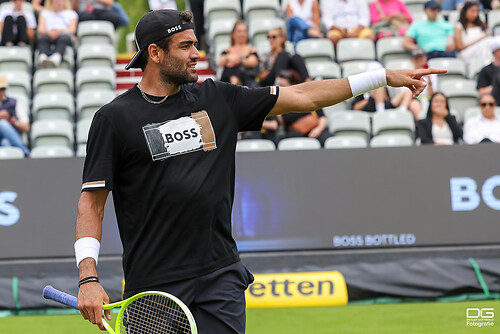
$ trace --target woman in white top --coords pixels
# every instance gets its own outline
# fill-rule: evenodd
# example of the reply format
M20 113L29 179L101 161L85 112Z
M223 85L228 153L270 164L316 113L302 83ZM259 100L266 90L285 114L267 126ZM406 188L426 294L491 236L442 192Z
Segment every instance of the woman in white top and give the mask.
M46 9L41 12L39 17L38 32L38 46L40 54L39 60L42 67L58 67L61 61L67 46L71 46L76 33L78 21L78 15L71 7L69 0L47 0L45 6ZM50 48L54 45L55 51Z
M319 5L317 0L290 0L287 5L286 9L287 17L287 38L295 44L300 40L312 37L324 37L320 30L320 14Z
M466 1L460 12L459 20L455 27L455 44L459 52L459 56L465 63L468 68L471 62L482 62L486 65L492 61L492 54L490 50L491 37L488 36L486 24L482 21L479 15L479 6L478 2L472 1Z
M447 145L451 145L458 142L462 138L463 132L455 117L449 113L448 101L446 97L443 93L438 92L433 94L430 100L426 119L418 121L417 126L418 136L423 144Z

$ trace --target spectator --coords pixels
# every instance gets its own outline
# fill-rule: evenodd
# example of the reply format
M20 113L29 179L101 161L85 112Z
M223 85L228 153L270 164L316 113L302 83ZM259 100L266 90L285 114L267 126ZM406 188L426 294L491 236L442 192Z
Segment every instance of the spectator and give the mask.
M493 95L498 105L500 98L500 71L499 73L500 65L500 37L496 37L492 39L490 45L490 49L494 56L493 62L481 69L478 76L478 81L477 86L478 92L480 96L484 94L489 94Z
M115 0L73 0L72 5L74 10L78 13L80 21L99 20L108 21L112 23L115 29L119 27L121 23L121 19L119 15L114 11L112 9Z
M485 63L491 60L492 56L490 50L491 37L488 37L486 30L487 28L486 24L483 22L479 16L479 6L477 2L469 1L465 3L460 12L459 21L455 28L455 44L460 57L468 67L472 61L479 62L481 61Z
M219 66L223 68L221 79L221 81L233 83L234 84L255 87L256 83L255 79L258 71L259 59L256 48L250 45L249 42L248 29L244 21L240 19L235 23L231 33L231 46L222 52L219 61Z
M418 136L423 144L447 145L451 145L458 142L462 137L463 132L455 117L449 113L448 101L446 97L443 93L437 92L432 95L429 106L426 118L418 121L417 126Z
M175 0L149 0L149 7L151 10L166 9L173 9L177 10L177 5Z
M377 33L377 38L396 36L404 36L409 26L412 21L412 17L404 2L397 0L377 0L370 3L369 7L372 27Z
M375 41L375 35L372 30L368 28L370 24L370 17L368 5L365 0L331 0L329 1L321 1L322 22L328 30L327 37L336 45L339 40L343 38L366 38Z
M483 7L483 10L494 10L499 8L500 2L499 0L481 0L480 2Z
M0 146L12 146L20 148L26 156L29 154L29 149L24 144L21 137L21 133L29 131L30 125L28 115L16 113L16 100L6 96L6 90L8 86L6 79L3 75L0 75Z
M286 9L287 21L287 28L288 40L292 41L295 45L299 40L315 37L324 37L320 30L320 14L318 0L290 0L287 5Z
M112 6L111 9L119 18L119 23L118 27L123 27L128 26L128 25L130 22L128 15L122 6L118 1L114 1Z
M268 38L271 48L270 52L262 56L261 67L261 72L258 78L261 86L265 86L274 85L277 74L286 69L292 69L300 75L302 81L306 81L310 80L308 72L303 58L299 54L292 55L285 50L286 35L283 28L280 27L269 30L268 34Z
M440 11L440 6L438 2L434 0L429 0L424 5L424 10L427 17L427 20L416 21L411 24L407 32L403 41L403 47L409 51L419 48L424 49L427 53L427 58L429 59L439 57L455 57L455 46L453 40L454 31L452 26L449 22L442 20L438 20L438 16Z
M23 11L23 4L26 0L11 0L13 7L7 6L0 12L0 16L1 46L11 46L15 45L22 46L28 45L34 43L35 31L37 25L35 16L31 12Z
M428 84L424 90L417 98L413 100L414 102L410 104L410 110L414 115L416 120L418 120L422 111L423 110L427 109L429 100L430 98L438 88L438 75L433 74L425 77L424 78ZM424 69L428 68L427 58L427 54L424 50L420 49L415 49L410 52L410 59L415 69Z
M293 113L283 114L278 117L285 130L285 138L296 137L306 137L318 139L323 146L327 138L331 136L327 128L327 119L322 109L308 113ZM276 82L277 86L283 87L287 87L301 82L299 76L292 70L284 70L278 73Z
M480 97L479 103L481 114L466 121L464 125L464 142L468 144L475 144L489 142L500 143L500 118L495 113L496 102L493 96L489 94L485 94Z
M54 67L58 67L62 60L66 47L72 45L76 33L78 21L78 15L70 6L69 0L48 0L46 3L46 9L41 12L39 17L38 32L38 46L40 54L39 59L40 63L43 68ZM54 46L54 51L51 50Z
M412 94L410 90L405 88L396 91L399 93L391 99L387 87L382 87L355 97L353 105L353 109L356 110L371 112L383 112L387 109L393 109L398 108L405 111L409 110L410 108L419 107L418 102L412 100ZM381 64L377 62L372 62L367 68L368 71L382 68ZM416 103L416 107L412 105Z

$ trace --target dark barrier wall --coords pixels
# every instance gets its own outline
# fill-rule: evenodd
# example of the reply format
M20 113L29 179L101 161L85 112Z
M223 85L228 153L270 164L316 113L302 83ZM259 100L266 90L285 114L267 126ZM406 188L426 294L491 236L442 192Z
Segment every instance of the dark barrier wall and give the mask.
M290 152L272 152L238 153L236 191L233 214L233 232L241 251L252 251L286 249L318 249L376 247L409 247L413 246L500 243L500 146L493 145L473 146L392 148ZM0 258L72 256L77 203L79 197L83 159L71 159L17 160L0 162ZM105 217L101 254L120 254L121 250L112 204L108 201Z

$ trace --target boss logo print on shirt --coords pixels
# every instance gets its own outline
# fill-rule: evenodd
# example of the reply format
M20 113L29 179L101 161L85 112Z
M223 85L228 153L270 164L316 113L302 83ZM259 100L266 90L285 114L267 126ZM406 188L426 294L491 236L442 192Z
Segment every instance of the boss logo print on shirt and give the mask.
M208 151L215 149L216 145L215 134L209 117L206 111L200 111L185 117L160 123L149 124L143 127L143 131L145 135L146 141L151 153L153 161L165 159L172 156L188 153L201 150Z

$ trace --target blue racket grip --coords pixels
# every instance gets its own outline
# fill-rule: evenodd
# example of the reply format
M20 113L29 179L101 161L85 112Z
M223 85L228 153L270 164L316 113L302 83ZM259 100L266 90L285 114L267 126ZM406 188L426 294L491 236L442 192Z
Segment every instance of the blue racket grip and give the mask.
M78 310L78 299L75 297L64 292L58 290L49 285L43 289L43 294L42 294L45 299L50 299L74 308Z

